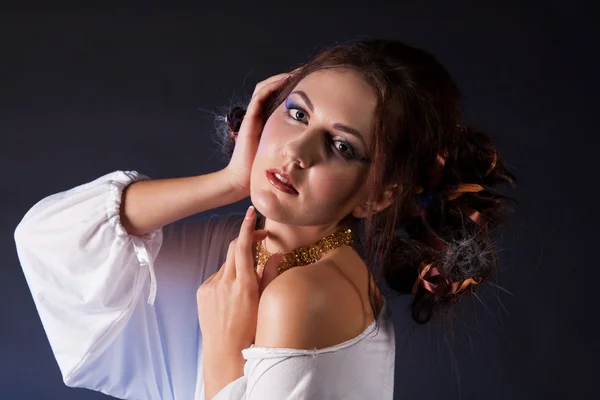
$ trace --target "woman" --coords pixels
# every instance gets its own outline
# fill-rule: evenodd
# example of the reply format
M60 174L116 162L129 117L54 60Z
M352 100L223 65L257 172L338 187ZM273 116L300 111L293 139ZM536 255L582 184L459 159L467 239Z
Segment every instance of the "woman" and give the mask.
M413 319L424 324L434 313L467 295L494 271L497 258L488 236L512 208L513 201L490 190L498 183L514 184L515 177L506 170L488 135L460 124L459 90L445 69L430 54L396 41L367 40L331 47L290 74L277 75L258 84L247 109L233 109L224 120L226 149L231 157L225 170L196 177L152 180L135 172L115 172L40 201L27 213L15 232L18 254L47 335L67 386L90 388L120 398L167 399L392 399L394 366L394 331L386 302L376 282L380 277L394 290L414 294ZM185 217L243 199L249 195L257 212L250 208L246 216L235 214L179 222Z

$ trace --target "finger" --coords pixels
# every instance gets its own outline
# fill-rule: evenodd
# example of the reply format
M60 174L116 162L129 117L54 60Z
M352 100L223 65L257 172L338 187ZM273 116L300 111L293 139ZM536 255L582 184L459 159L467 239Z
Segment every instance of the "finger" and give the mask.
M247 280L251 277L255 279L254 263L252 249L252 241L254 229L255 227L256 213L253 206L250 206L242 223L239 236L238 235L235 257L236 261L235 265L236 273L236 279Z
M274 82L277 82L281 80L284 80L290 77L300 69L300 67L299 67L291 71L279 74L270 77L262 81L257 84L253 93L253 95L261 90L266 86Z
M263 113L264 104L276 90L280 89L282 84L279 82L273 82L255 94L249 104L241 124L239 132L235 137L236 148L241 147L245 153L243 157L247 159L249 163L254 159L260 136L264 128Z
M211 283L209 282L211 281L216 277L219 272L220 271L218 271L214 273L205 280L202 284L203 285Z
M265 104L277 90L280 90L287 80L280 78L260 87L256 89L245 113L240 127L239 134L235 136L236 148L240 147L245 150L244 157L251 162L255 155L259 139L264 127L263 113Z
M224 264L218 272L219 276L221 276L225 279L234 280L236 276L235 265L236 260L235 259L235 252L237 245L237 238L230 242L227 253L226 259Z
M224 264L220 268L214 275L218 278L221 278L228 269L229 271L228 279L235 279L236 274L235 271L235 251L237 244L237 238L230 242L228 247L226 259ZM268 230L264 229L253 231L252 242L256 242L262 240L268 236Z
M243 120L241 125L247 120L252 118L256 118L260 114L263 105L268 98L277 90L281 88L286 81L286 79L281 79L276 81L271 82L265 85L258 90L254 92Z
M278 82L286 79L289 75L288 73L281 73L283 74L278 74L262 81L256 84L252 97L254 97L255 94L259 92L267 86L275 82Z

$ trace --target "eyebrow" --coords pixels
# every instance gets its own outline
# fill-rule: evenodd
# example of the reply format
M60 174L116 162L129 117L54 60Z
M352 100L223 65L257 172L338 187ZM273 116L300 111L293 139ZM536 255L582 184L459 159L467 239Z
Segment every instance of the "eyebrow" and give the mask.
M339 123L335 123L333 126L334 129L345 132L356 137L361 140L364 147L367 148L366 144L363 137L359 131L355 129ZM302 90L298 90L289 94L296 94L300 96L304 101L312 112L314 113L314 107L311 101L304 91L300 91Z

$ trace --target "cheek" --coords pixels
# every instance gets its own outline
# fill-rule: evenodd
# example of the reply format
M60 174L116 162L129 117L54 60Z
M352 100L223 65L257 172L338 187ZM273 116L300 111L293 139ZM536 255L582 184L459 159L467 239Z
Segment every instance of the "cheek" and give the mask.
M282 128L280 123L276 122L274 118L270 118L265 125L263 129L261 134L258 148L256 153L264 153L280 147L282 138L281 131L282 133Z
M357 193L359 182L357 174L352 173L348 170L342 171L332 171L330 166L329 167L315 173L312 187L314 188L316 196L320 198L326 198L331 200L336 204L343 203L354 196Z
M282 133L284 128L282 128L280 123L275 122L275 118L269 118L264 126L260 136L258 147L253 161L251 173L251 186L253 181L262 180L264 176L264 172L266 168L280 167L282 160L281 154L283 145L282 140Z

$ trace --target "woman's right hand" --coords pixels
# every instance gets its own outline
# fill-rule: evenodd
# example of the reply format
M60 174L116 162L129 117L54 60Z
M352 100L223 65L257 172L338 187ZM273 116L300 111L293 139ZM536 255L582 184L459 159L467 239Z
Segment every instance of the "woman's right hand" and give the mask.
M284 73L273 76L257 84L246 112L243 118L239 132L237 136L233 153L230 161L225 170L230 177L233 188L241 193L246 197L250 194L250 174L255 155L256 155L260 137L264 126L263 121L264 104L269 97L286 82L287 78L297 70L297 69L289 73Z

